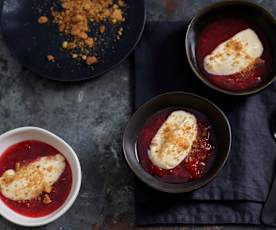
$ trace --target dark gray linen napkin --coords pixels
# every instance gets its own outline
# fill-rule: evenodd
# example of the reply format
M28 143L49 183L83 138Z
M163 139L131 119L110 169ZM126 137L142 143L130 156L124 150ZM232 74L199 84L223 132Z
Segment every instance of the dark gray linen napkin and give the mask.
M276 155L276 146L270 134L268 120L270 115L276 108L276 82L263 91L253 96L241 97L227 96L210 89L197 79L189 67L185 54L185 42L186 22L148 22L142 39L135 52L134 65L135 69L134 90L134 108L136 109L149 99L161 93L177 90L191 92L207 98L217 104L226 114L232 126L233 143L229 159L222 171L209 185L197 191L187 194L167 194L153 190L137 180L135 192L136 216L137 225L170 224L224 224L228 223L245 224L260 224L261 211L268 194L274 174Z

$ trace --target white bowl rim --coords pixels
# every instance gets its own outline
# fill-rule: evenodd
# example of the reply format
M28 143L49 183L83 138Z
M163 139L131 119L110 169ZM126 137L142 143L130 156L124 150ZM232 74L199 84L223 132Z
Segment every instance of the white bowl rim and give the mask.
M13 223L21 226L30 227L36 227L46 225L58 219L59 218L69 210L75 201L79 193L82 179L81 166L78 158L77 155L70 145L63 140L63 139L49 131L45 129L37 127L31 126L23 126L25 127L21 127L10 130L0 135L0 139L1 139L13 134L24 131L38 131L43 133L55 139L68 148L75 162L77 167L75 171L72 170L72 174L77 178L76 182L76 186L74 191L72 195L69 200L65 201L66 202L63 207L54 214L46 219L40 221L36 223L29 222L27 221L23 223L24 222L19 222L15 220L11 217L5 214L4 215L2 210L0 210L0 216L4 217L7 220ZM21 214L17 213L12 210L15 214L24 218L25 217L31 219L33 218L31 217L25 216ZM40 217L36 218L35 216L33 219L38 220L40 219ZM11 210L8 206L4 206L9 210Z

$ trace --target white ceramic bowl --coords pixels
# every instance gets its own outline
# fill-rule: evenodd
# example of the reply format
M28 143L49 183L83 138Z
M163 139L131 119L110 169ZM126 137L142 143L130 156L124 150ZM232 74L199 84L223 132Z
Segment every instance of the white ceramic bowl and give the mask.
M46 216L37 218L27 217L19 214L15 212L9 208L0 200L0 215L12 222L19 225L24 226L38 226L45 225L57 219L65 213L72 205L77 197L80 189L81 183L81 169L79 161L77 156L73 149L63 140L49 131L40 128L34 127L22 127L9 131L5 133L0 136L0 155L10 146L23 141L30 140L34 140L41 141L48 144L52 146L62 153L67 160L71 167L73 180L71 190L66 200L62 206L54 212Z

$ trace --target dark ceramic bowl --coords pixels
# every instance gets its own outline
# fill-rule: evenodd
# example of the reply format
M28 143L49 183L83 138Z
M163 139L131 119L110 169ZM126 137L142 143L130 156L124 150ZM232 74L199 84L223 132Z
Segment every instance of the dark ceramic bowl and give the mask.
M154 98L139 108L131 118L124 132L123 142L124 156L129 166L136 175L145 183L149 186L158 190L171 193L178 193L189 192L198 189L207 184L213 179L215 178L226 162L230 150L231 142L231 130L229 122L223 112L215 105L211 102L201 97L188 93L178 92L169 93L163 94ZM146 172L139 163L136 146L138 136L146 121L153 115L160 111L169 108L177 108L175 109L187 108L195 110L205 115L212 125L214 134L216 141L216 151L215 158L211 167L202 178L190 182L180 183L167 183L162 181Z
M186 42L185 40L187 58L191 67L198 78L208 86L220 92L232 95L247 95L256 93L264 89L274 81L276 77L276 25L274 17L270 13L260 6L251 2L243 1L225 1L213 4L204 9L198 14L194 17L189 25L186 35ZM218 16L224 15L229 13L242 16L240 17L246 19L254 23L256 27L260 28L266 37L272 49L271 54L272 52L272 62L271 69L269 73L265 78L262 84L252 89L237 92L223 89L213 84L209 81L201 70L197 61L196 54L196 47L198 38L204 28L210 23L216 20Z

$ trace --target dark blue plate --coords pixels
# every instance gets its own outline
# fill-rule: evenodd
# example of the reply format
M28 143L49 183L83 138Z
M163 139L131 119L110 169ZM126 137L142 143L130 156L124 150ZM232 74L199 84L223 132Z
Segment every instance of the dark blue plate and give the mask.
M107 26L107 32L103 35L105 42L90 53L97 54L100 58L98 64L93 67L86 65L86 63L72 59L67 52L62 50L61 45L64 40L67 40L65 36L59 33L56 25L50 21L50 22L44 25L39 25L37 21L40 15L51 16L50 7L55 4L57 8L59 0L38 1L40 0L4 0L2 4L1 17L1 27L2 33L11 52L22 64L34 72L46 78L59 81L79 81L97 77L110 70L128 57L137 44L142 34L144 28L146 16L145 11L144 0L126 0L127 7L126 14L126 20L123 24L114 26ZM124 29L124 34L119 41L114 41L114 31L121 27ZM56 62L47 62L46 55L54 55ZM92 24L91 29L92 33L99 27Z

